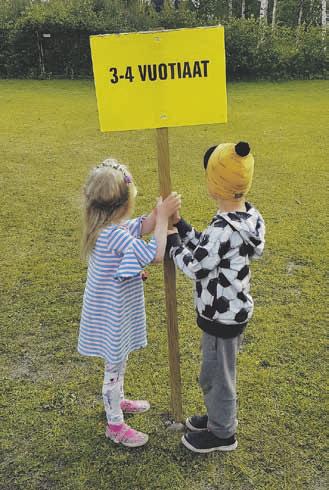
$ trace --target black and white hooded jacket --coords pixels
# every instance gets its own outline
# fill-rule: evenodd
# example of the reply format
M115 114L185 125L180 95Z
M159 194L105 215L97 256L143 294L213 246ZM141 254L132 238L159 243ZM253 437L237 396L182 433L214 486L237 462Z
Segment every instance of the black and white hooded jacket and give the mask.
M203 233L199 233L182 219L176 224L178 234L169 235L167 247L170 255L178 268L195 281L195 304L197 315L197 322L200 328L208 333L219 337L228 338L240 335L253 315L253 300L250 294L250 260L261 257L264 247L265 225L261 214L250 204L246 202L246 212L230 212L217 214Z

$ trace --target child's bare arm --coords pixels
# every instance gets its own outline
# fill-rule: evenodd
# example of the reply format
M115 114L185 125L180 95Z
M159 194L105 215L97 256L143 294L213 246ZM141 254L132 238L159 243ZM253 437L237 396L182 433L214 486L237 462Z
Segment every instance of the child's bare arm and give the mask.
M171 193L164 201L160 200L156 209L156 224L154 232L154 236L157 242L157 252L155 257L154 262L160 262L163 260L166 248L167 237L168 221L169 217L171 216L180 208L181 202L180 196L175 193Z
M154 237L156 238L157 246L157 250L156 255L154 261L156 263L162 262L164 256L166 245L166 240L168 224L168 217L164 216L162 216L157 218L156 224L154 232Z
M143 220L141 230L141 236L151 233L154 231L156 223L156 209L153 209L149 215L144 219Z

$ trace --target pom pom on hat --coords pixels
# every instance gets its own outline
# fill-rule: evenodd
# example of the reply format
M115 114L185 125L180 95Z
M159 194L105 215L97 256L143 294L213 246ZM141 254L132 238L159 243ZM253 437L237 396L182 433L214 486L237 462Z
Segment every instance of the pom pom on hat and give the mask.
M250 147L248 143L246 142L239 142L239 143L235 145L235 151L239 156L243 157L247 156L250 152Z
M240 199L246 195L251 188L254 166L254 158L250 151L250 145L246 142L241 141L237 144L231 143L225 143L208 149L204 156L204 164L206 171L207 186L211 196L218 198L229 200Z

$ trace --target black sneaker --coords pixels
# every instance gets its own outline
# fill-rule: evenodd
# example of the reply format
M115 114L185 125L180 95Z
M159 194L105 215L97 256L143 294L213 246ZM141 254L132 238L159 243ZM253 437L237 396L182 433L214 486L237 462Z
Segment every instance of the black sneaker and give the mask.
M209 431L202 431L198 432L190 432L184 435L181 440L185 447L194 452L199 453L207 453L218 450L219 451L231 451L237 449L237 441L235 435L225 439L218 438L214 434Z
M187 428L191 431L195 432L199 432L207 430L208 419L208 415L206 414L201 416L197 415L187 418L185 424ZM238 425L238 421L236 418L236 428Z
M186 419L185 425L190 431L197 432L203 431L207 430L208 416L209 415L198 416L200 415L196 415L190 417Z

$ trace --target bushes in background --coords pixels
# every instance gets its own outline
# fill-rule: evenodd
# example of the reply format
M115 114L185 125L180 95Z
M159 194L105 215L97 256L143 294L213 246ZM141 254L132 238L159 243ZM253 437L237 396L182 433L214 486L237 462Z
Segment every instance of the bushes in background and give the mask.
M307 30L295 28L282 27L278 26L274 29L266 25L260 25L258 21L252 19L248 20L236 19L225 25L225 36L227 59L227 73L229 79L268 79L327 78L329 72L328 63L328 40L323 38L323 32L320 28L312 27Z
M147 30L159 27L169 28L192 27L200 23L193 12L184 7L175 10L167 3L160 13L148 5L123 9L119 1L106 2L106 8L95 9L95 1L86 0L82 1L69 0L64 4L61 0L52 2L46 6L41 3L34 4L25 10L15 19L0 18L0 77L51 78L57 77L74 78L92 76L89 42L89 36L93 34ZM325 49L328 42L320 27L296 28L262 25L255 19L233 19L225 24L225 34L228 80L251 79L327 78L329 49Z

